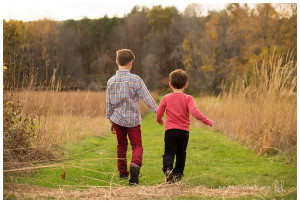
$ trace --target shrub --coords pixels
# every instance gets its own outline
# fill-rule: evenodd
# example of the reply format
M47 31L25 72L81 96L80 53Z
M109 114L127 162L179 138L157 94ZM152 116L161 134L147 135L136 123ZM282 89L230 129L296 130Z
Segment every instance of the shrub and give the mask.
M12 99L14 94L5 92L3 96L3 155L4 169L9 169L18 167L24 163L29 163L32 161L54 158L53 152L49 151L41 150L39 146L35 146L34 141L37 137L38 134L35 119L21 112L21 107L18 100Z

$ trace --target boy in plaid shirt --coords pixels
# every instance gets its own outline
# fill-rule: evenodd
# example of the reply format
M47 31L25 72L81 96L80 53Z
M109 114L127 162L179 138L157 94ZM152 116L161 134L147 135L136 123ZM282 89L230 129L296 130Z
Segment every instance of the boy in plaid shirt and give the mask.
M128 135L132 149L132 157L130 167L130 175L129 184L134 185L138 184L140 166L142 166L142 156L143 152L140 126L141 122L141 118L139 106L139 99L141 99L149 108L152 112L156 112L157 108L158 108L146 87L143 81L139 76L130 73L133 61L135 57L132 51L127 49L121 49L116 52L116 62L119 69L114 76L109 79L107 83L106 98L106 115L111 123L111 132L116 134L118 143L117 145L118 169L121 180L128 177L129 173L127 169L127 162L126 155L128 143L127 136Z

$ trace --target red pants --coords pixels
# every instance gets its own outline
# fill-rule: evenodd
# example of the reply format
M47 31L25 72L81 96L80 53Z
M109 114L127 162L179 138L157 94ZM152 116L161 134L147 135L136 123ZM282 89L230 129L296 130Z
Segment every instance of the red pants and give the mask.
M134 164L138 165L140 168L142 165L142 158L143 150L142 145L141 134L140 125L139 125L135 127L125 127L114 124L114 127L116 131L117 140L118 142L117 147L118 167L119 175L126 174L128 175L129 173L127 169L127 160L126 155L128 143L127 134L130 141L131 146L132 150L132 155L131 162L130 166Z

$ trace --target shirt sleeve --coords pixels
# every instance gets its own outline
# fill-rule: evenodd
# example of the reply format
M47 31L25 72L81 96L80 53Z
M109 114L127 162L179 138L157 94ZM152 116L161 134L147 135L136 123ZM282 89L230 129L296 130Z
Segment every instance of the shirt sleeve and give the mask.
M189 96L188 101L188 105L189 111L192 115L194 117L198 120L202 122L207 125L212 126L212 121L205 116L199 111L195 105L194 100L192 96Z
M164 115L164 114L166 107L166 101L165 97L163 97L160 103L156 112L156 120L159 124L160 123Z
M142 80L141 78L140 80L140 88L138 92L138 94L140 98L148 107L152 112L156 112L158 107L157 106L154 101L146 86Z
M110 119L111 115L112 115L113 111L112 105L110 101L110 88L109 84L107 84L106 95L106 115L107 119Z

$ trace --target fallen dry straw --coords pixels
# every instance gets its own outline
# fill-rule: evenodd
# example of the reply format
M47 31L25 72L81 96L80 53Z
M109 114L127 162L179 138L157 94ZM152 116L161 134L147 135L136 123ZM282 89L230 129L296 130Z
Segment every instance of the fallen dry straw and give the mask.
M235 198L239 198L244 196L264 194L265 195L269 193L270 189L262 187L260 188L229 188L211 189L203 186L199 186L192 188L181 182L174 184L163 184L152 186L146 186L128 187L124 186L108 187L93 187L91 186L86 189L79 190L74 186L59 188L61 189L53 189L30 185L12 184L5 184L4 187L5 195L15 195L19 199L24 199L28 198L33 199L47 199L49 198L58 199L104 200L127 200L132 199L136 200L163 199L173 199L177 197L187 197L187 196L218 199Z

